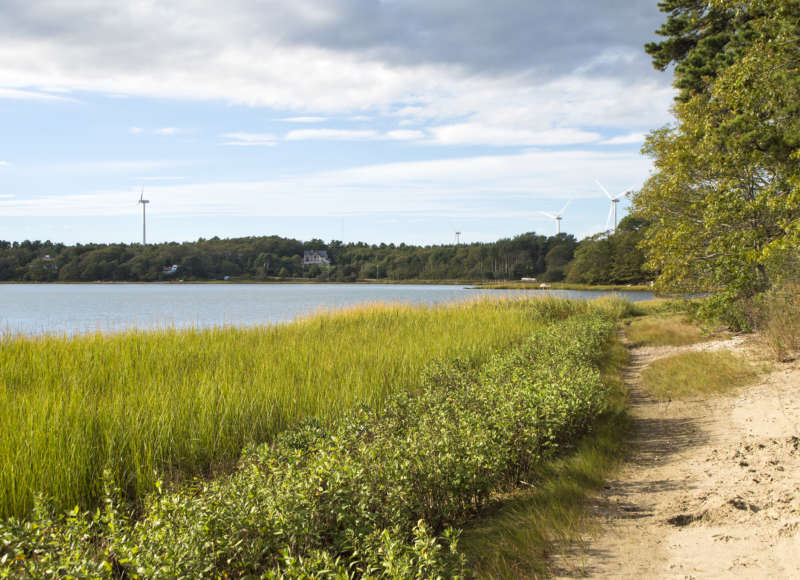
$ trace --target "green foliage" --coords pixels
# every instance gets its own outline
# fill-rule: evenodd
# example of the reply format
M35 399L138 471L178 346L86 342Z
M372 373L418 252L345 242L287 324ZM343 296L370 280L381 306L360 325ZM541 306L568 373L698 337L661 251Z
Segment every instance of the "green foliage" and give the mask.
M465 562L458 549L458 532L453 529L481 507L497 491L514 488L523 476L529 480L542 461L569 447L606 407L607 389L597 366L614 332L614 320L594 306L553 302L536 317L574 315L539 328L521 345L508 353L498 354L477 370L469 361L455 360L430 367L418 393L402 392L390 397L382 407L357 406L343 419L326 426L314 421L284 434L273 443L248 450L237 472L211 481L200 480L170 492L158 491L148 498L136 519L107 474L106 503L95 512L72 511L57 516L40 501L31 520L8 520L0 525L0 576L62 577L67 574L105 578L292 577L315 578L383 577L388 578L453 578L465 576Z
M705 312L727 318L732 327L746 327L745 302L774 285L787 273L770 265L776 262L790 263L800 244L800 51L800 4L795 0L755 0L740 2L714 1L715 10L736 11L737 17L728 21L729 33L737 38L737 59L716 70L716 76L706 90L675 106L679 124L651 132L643 151L652 157L657 171L633 198L635 212L651 221L644 244L651 269L660 273L655 288L665 291L714 293L704 305Z
M601 233L581 241L575 251L574 259L569 265L566 279L567 283L578 283L596 285L625 284L635 284L644 282L648 278L642 268L645 260L643 251L638 247L644 237L648 224L647 220L634 216L627 216L620 221L615 233Z
M154 488L157 470L169 481L226 470L234 464L246 444L263 442L307 416L333 421L358 400L378 407L387 394L417 388L420 371L431 359L459 357L477 366L495 352L517 343L551 316L551 311L571 311L566 301L486 300L436 307L374 305L310 317L285 325L249 328L143 331L73 337L5 338L0 342L0 491L0 515L24 515L30 510L35 492L44 492L60 510L73 506L93 507L102 495L101 472L107 467L126 496L134 499Z
M664 0L659 3L659 9L668 15L667 20L657 32L666 40L645 44L645 51L652 57L654 68L663 71L672 64L676 65L674 70L675 78L674 85L680 91L677 100L684 102L690 99L692 95L705 91L718 71L730 65L739 54L741 45L750 34L748 22L752 16L750 12L737 10L732 2L726 3L709 0Z
M527 233L508 239L502 239L492 243L476 243L460 245L423 246L330 242L315 239L305 242L272 236L231 239L201 239L196 242L152 244L148 245L94 244L67 246L46 241L0 242L0 281L67 282L112 281L222 280L227 276L235 280L265 281L276 278L309 278L324 281L350 282L366 278L378 278L382 280L507 279L543 275L552 280L560 280L565 266L572 258L576 242L573 236L565 234L550 237ZM333 263L332 267L304 266L302 255L305 250L326 250ZM164 266L178 265L175 273L164 273Z

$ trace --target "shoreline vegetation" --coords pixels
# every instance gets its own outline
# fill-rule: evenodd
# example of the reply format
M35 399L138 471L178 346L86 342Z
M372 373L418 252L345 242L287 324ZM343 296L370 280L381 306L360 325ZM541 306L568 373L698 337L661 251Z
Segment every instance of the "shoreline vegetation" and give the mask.
M358 402L378 407L388 394L417 389L421 371L435 360L459 357L473 366L525 339L548 306L533 306L522 298L477 300L429 307L398 304L374 304L313 315L286 324L244 328L168 329L89 334L70 337L56 335L3 337L0 352L0 448L0 515L23 515L29 511L36 491L53 498L57 508L94 507L102 493L101 472L110 468L114 481L130 498L139 497L154 489L157 471L169 481L225 470L235 462L246 445L267 440L310 415L325 421L336 419Z
M474 280L468 279L463 280L455 279L430 280L420 279L407 280L373 279L360 279L352 281L321 280L310 278L298 278L284 279L277 278L262 280L244 280L240 279L220 280L168 280L146 281L54 281L50 282L32 281L0 281L0 285L10 284L53 285L144 284L172 284L195 285L217 284L270 285L278 284L293 285L311 284L336 285L438 285L467 286L471 289L480 290L561 290L594 291L653 291L652 286L645 284L600 284L596 285L558 282L546 283L546 287L542 287L540 282Z
M550 459L573 447L596 421L614 408L611 386L599 366L613 344L615 320L633 306L614 297L590 303L555 299L486 299L438 307L373 306L311 317L279 328L124 333L63 339L45 338L4 340L3 348L4 422L7 426L2 445L2 486L7 518L0 526L0 571L41 575L47 570L113 577L123 571L133 577L256 573L320 575L325 570L402 576L463 573L467 564L459 549L456 528L478 514L497 493L508 493L536 475ZM234 386L230 380L281 345L284 349ZM263 385L278 383L277 399L265 399ZM270 371L284 357L292 361L291 371ZM269 416L273 427L258 426L257 416ZM44 465L22 472L40 456Z
M265 577L547 577L552 554L577 543L594 524L585 506L626 458L630 424L627 396L621 377L629 353L616 336L621 327L630 346L683 345L702 342L723 332L693 318L694 302L657 300L633 304L615 296L588 302L552 298L483 298L469 303L430 307L369 306L313 316L290 324L296 333L326 334L338 347L373 352L373 358L353 358L355 366L378 365L381 371L364 379L362 394L338 399L331 414L331 401L303 409L265 437L238 440L229 459L197 469L196 458L181 451L165 464L150 465L150 487L129 487L141 472L116 472L113 460L94 461L92 501L75 507L49 493L38 493L18 514L0 520L0 576L60 577L67 574L106 578L233 577L256 574ZM141 426L155 410L161 431L170 433L172 442L200 437L216 424L218 430L195 444L203 449L227 436L223 418L240 423L247 417L230 415L237 401L256 392L257 380L203 408L184 396L170 397L171 378L150 390L166 404L145 408L132 398L144 382L140 380L115 400ZM75 351L71 395L85 377L90 385L103 365L87 365L100 351L118 353L135 346L129 365L152 370L145 343L216 331L145 332L121 335L116 343L101 335L59 341L89 347ZM222 337L233 348L202 360L195 357L212 348L189 349L190 366L239 371L254 360L245 353L255 350L239 331ZM70 418L73 425L89 426L90 442L104 441L101 394L96 388L77 405L95 417ZM37 353L39 371L64 353L52 353L52 339L7 339L3 345ZM28 406L35 401L23 375L3 376L3 397L16 396ZM147 439L157 431L144 429L137 444L112 446L115 453L135 456L136 446L164 459L164 449ZM179 409L177 416L199 425L195 432L181 435L159 410ZM405 348L405 374L389 389L385 381L399 348ZM333 368L327 351L319 358L326 370L306 383L316 388ZM798 327L782 333L782 343L800 347ZM677 367L673 370L703 387L700 373ZM390 328L406 340L379 345ZM282 403L317 391L294 388ZM367 326L360 342L346 333ZM45 458L70 456L64 445ZM57 396L45 404L60 413ZM513 327L499 334L486 333L493 327ZM182 472L174 468L175 456L184 462ZM424 358L433 343L441 350ZM382 384L377 394L369 385Z
M633 284L620 285L608 284L597 284L599 285L555 282L550 283L530 282L483 282L475 286L474 289L501 290L566 290L589 291L611 291L615 292L638 291L652 291L652 287L648 285L642 284L633 285Z

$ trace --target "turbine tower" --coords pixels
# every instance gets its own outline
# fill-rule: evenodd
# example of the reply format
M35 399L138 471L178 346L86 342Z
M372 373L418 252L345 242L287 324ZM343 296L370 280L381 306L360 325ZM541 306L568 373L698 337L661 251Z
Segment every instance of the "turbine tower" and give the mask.
M604 186L597 180L595 180L597 184L610 200L611 204L606 224L606 229L609 229L608 225L613 212L613 226L612 233L616 232L617 222L617 205L621 198L634 188L630 187L613 197Z
M571 202L570 199L560 211L554 214L542 211L537 212L556 221L556 235L561 233L560 225L563 218L563 214Z
M143 187L141 193L138 203L142 205L142 220L143 218L142 227L142 244L146 246L146 204L150 203L149 200L143 199Z
M455 231L455 245L460 245L460 243L461 231Z

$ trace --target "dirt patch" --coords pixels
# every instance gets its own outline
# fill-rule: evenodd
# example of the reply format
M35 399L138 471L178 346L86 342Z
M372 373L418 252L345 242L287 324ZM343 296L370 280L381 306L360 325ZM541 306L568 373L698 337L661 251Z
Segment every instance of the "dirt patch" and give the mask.
M641 370L654 359L688 350L728 349L751 358L756 357L751 338L737 336L727 340L681 347L646 347L632 350L632 362L624 378L629 388L634 429L631 457L617 480L609 482L591 508L598 525L593 537L552 559L555 577L650 578L800 578L800 366L797 362L781 364L754 385L730 395L701 399L661 402L645 394L639 386Z

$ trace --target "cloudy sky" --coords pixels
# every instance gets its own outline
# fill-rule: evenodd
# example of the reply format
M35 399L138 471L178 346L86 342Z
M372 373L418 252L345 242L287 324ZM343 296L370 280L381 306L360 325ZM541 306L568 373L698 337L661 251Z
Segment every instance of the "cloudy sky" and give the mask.
M141 211L136 203L142 187L148 200L148 242L273 234L291 237L417 243L449 243L459 229L463 241L487 241L531 231L554 233L553 221L536 212L557 212L569 201L561 228L580 238L605 229L610 202L594 182L599 179L612 193L639 186L650 172L650 162L638 153L645 133L670 121L671 75L654 71L642 49L663 20L655 0L258 0L201 1L2 0L0 16L0 240L49 239L66 243L141 240Z

